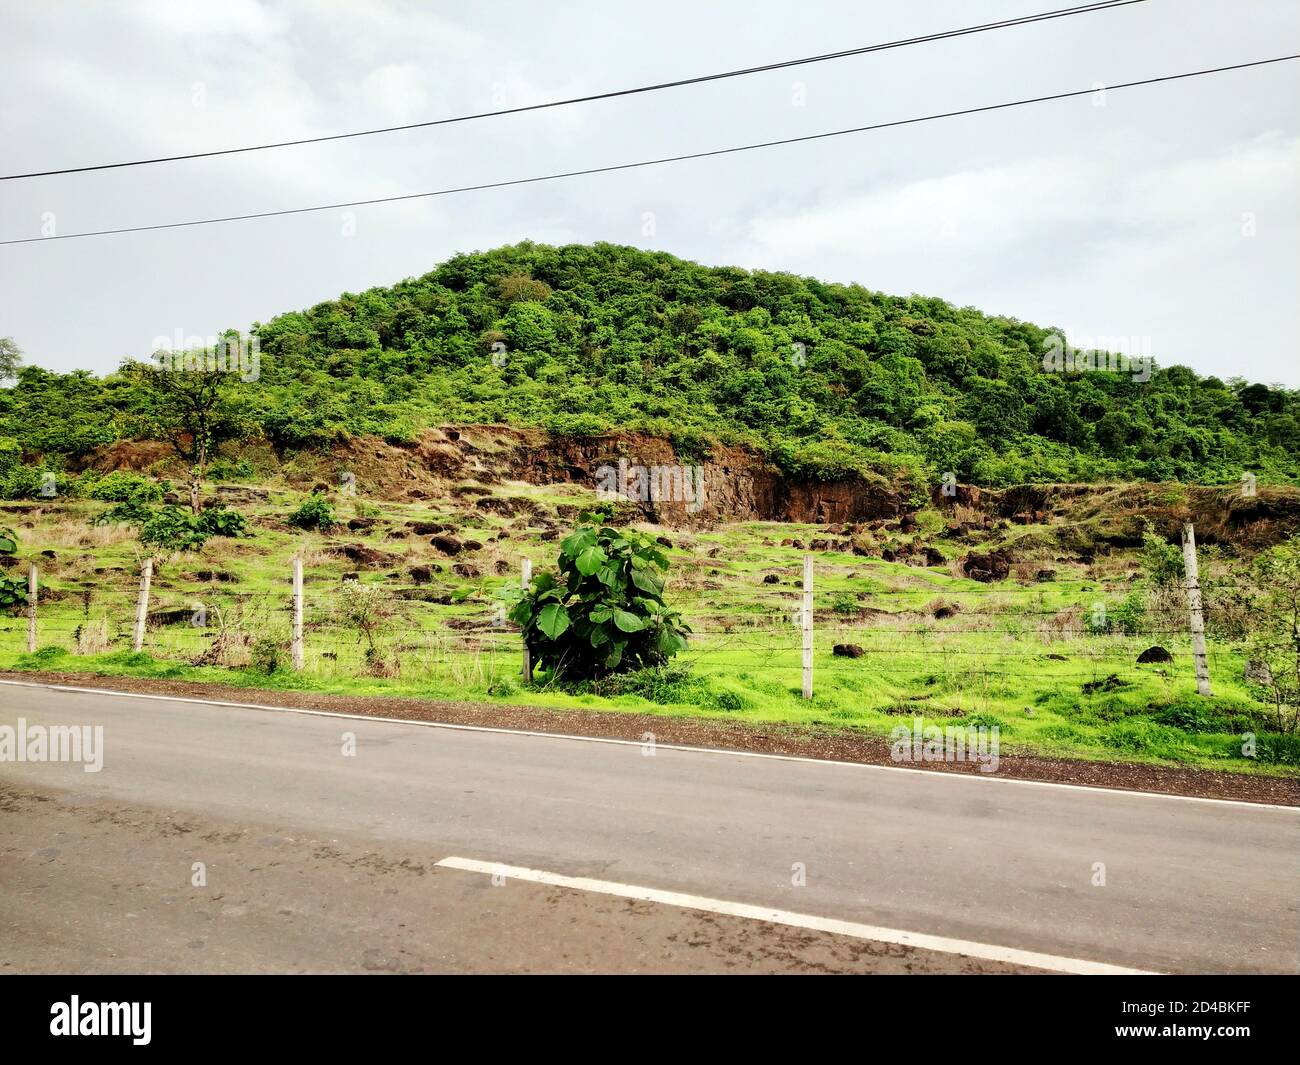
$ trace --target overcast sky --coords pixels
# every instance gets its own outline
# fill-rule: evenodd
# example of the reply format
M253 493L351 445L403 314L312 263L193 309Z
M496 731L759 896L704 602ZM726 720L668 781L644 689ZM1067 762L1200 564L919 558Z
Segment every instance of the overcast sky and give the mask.
M0 335L13 335L29 361L54 369L112 370L124 357L147 355L156 336L205 336L430 270L451 254L530 239L550 243L609 241L668 251L701 262L793 271L897 294L919 293L1064 329L1072 339L1129 337L1123 347L1220 375L1300 386L1300 166L1300 61L707 160L356 210L354 234L339 211L214 226L0 248ZM75 3L0 0L0 171L48 169L326 134L518 105L821 53L1063 7L1051 0L832 2L769 0L471 4L365 0ZM793 136L1300 52L1300 5L1293 0L1148 0L1130 7L716 83L453 126L213 159L0 183L0 239L41 235L43 218L63 233L352 200L528 176Z

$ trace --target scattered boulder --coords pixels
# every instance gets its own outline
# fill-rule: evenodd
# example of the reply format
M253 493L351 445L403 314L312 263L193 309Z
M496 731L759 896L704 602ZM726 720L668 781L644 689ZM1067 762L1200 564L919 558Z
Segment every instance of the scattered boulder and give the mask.
M452 568L455 574L464 578L477 578L481 576L479 569L474 565L467 563L455 563Z
M865 653L864 649L859 645L853 644L835 644L833 647L833 656L852 658L859 658Z
M655 542L661 546L671 549L674 547L673 542L665 536L657 536Z
M927 546L923 550L926 565L932 567L945 565L947 560L943 553L932 547Z
M343 545L339 548L333 549L333 553L337 554L358 565L371 565L388 564L396 560L397 556L359 543Z
M1141 653L1136 660L1138 664L1143 664L1159 662L1169 662L1173 660L1171 653L1163 647L1157 645L1148 648Z
M352 531L367 531L374 527L377 519L365 517L356 517L351 519L347 523L347 528Z
M767 574L762 578L762 583L771 585L772 584L779 584L779 577L775 574Z
M447 526L443 523L424 521L411 521L406 524L416 535L431 535L448 531Z
M466 540L461 544L463 551L470 552L481 550L483 546L481 542L474 540Z
M475 505L478 509L495 512L504 515L512 515L517 511L515 506L508 498L491 496L485 496L475 500Z
M1246 663L1243 673L1243 680L1248 683L1263 685L1271 685L1273 681L1273 676L1268 665L1261 661L1251 659Z
M450 556L458 555L462 550L463 546L460 541L453 537L448 535L443 534L433 536L430 542L433 547L444 554Z
M150 611L147 616L146 626L151 629L174 625L189 624L194 616L194 612L189 608L178 608L164 610Z
M1035 579L1040 582L1048 582L1054 580L1057 574L1056 570L1050 569L1041 569L1036 572Z
M986 554L970 553L961 560L961 568L964 575L969 578L984 583L1006 579L1010 571L1011 560L1004 551L994 550Z
M434 562L430 564L413 566L409 571L410 577L418 584L428 583L432 581L434 572L442 572L442 567Z

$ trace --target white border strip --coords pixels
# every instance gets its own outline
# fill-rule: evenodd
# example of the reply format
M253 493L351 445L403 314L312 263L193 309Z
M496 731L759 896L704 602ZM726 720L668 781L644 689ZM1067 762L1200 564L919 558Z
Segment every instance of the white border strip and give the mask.
M805 756L660 743L656 743L656 749L834 766L889 772L913 773L948 780L975 781L1149 798L1277 810L1300 814L1300 807L1287 805L1057 782L982 774L944 772L909 766L897 766L816 758ZM77 693L295 714L436 728L457 731L492 733L582 742L641 747L642 741L561 733L442 722L220 700L22 681L0 678L0 684ZM520 707L524 709L547 709L543 707Z
M867 940L900 945L935 952L958 955L994 962L1078 975L1159 975L1149 971L938 936L916 933L687 894L582 877L571 877L551 872L459 857L450 856L433 864L440 867L672 906Z

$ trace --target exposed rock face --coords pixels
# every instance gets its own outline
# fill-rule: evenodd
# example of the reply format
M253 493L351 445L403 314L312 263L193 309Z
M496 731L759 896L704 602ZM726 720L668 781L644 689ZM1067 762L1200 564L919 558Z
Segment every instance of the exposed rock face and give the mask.
M460 499L482 511L531 516L535 504L521 497L507 497L485 486L514 480L537 484L571 483L597 490L602 469L616 472L620 460L647 473L646 483L688 491L629 493L633 498L613 497L620 524L639 519L677 526L706 526L729 521L787 521L830 526L895 522L905 536L913 530L909 500L886 480L861 478L833 483L795 480L743 448L715 447L706 461L676 454L669 440L620 431L593 438L554 437L541 430L495 425L462 425L427 430L413 444L392 444L375 437L354 437L326 451L299 454L302 486L334 491L340 470L348 471L367 494L395 501ZM1166 539L1176 543L1182 522L1194 521L1200 544L1223 543L1253 551L1300 533L1300 489L1260 485L1248 496L1241 485L1203 487L1168 484L1042 484L993 489L950 483L934 485L931 497L953 535L975 541L1012 523L1053 524L1065 549L1083 559L1100 549L1140 546L1144 518ZM147 440L108 444L77 461L73 470L156 469L176 460L169 445ZM216 492L230 502L262 500L263 490L221 485ZM241 450L265 466L275 459L266 445L249 445ZM447 530L423 521L429 533ZM693 491L697 475L704 488L702 494Z
M559 438L540 445L523 444L514 451L509 477L539 484L566 482L590 485L594 490L607 485L640 508L643 519L669 525L690 526L740 520L768 520L831 524L898 516L907 510L899 493L883 481L877 484L861 479L831 483L794 481L749 452L734 448L715 448L708 460L697 462L677 457L668 441L639 434L617 433L597 438Z

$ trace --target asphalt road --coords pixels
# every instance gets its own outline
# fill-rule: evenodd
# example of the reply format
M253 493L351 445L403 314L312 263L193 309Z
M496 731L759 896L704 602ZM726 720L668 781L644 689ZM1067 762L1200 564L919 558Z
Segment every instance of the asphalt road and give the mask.
M454 856L1119 966L1167 972L1300 972L1300 811L1288 809L803 761L457 729L0 684L0 725L103 725L104 768L89 774L78 764L0 762L0 971L1006 971L1014 966L754 921L536 883L492 884L487 876L434 864ZM207 883L191 884L191 865L202 861Z

